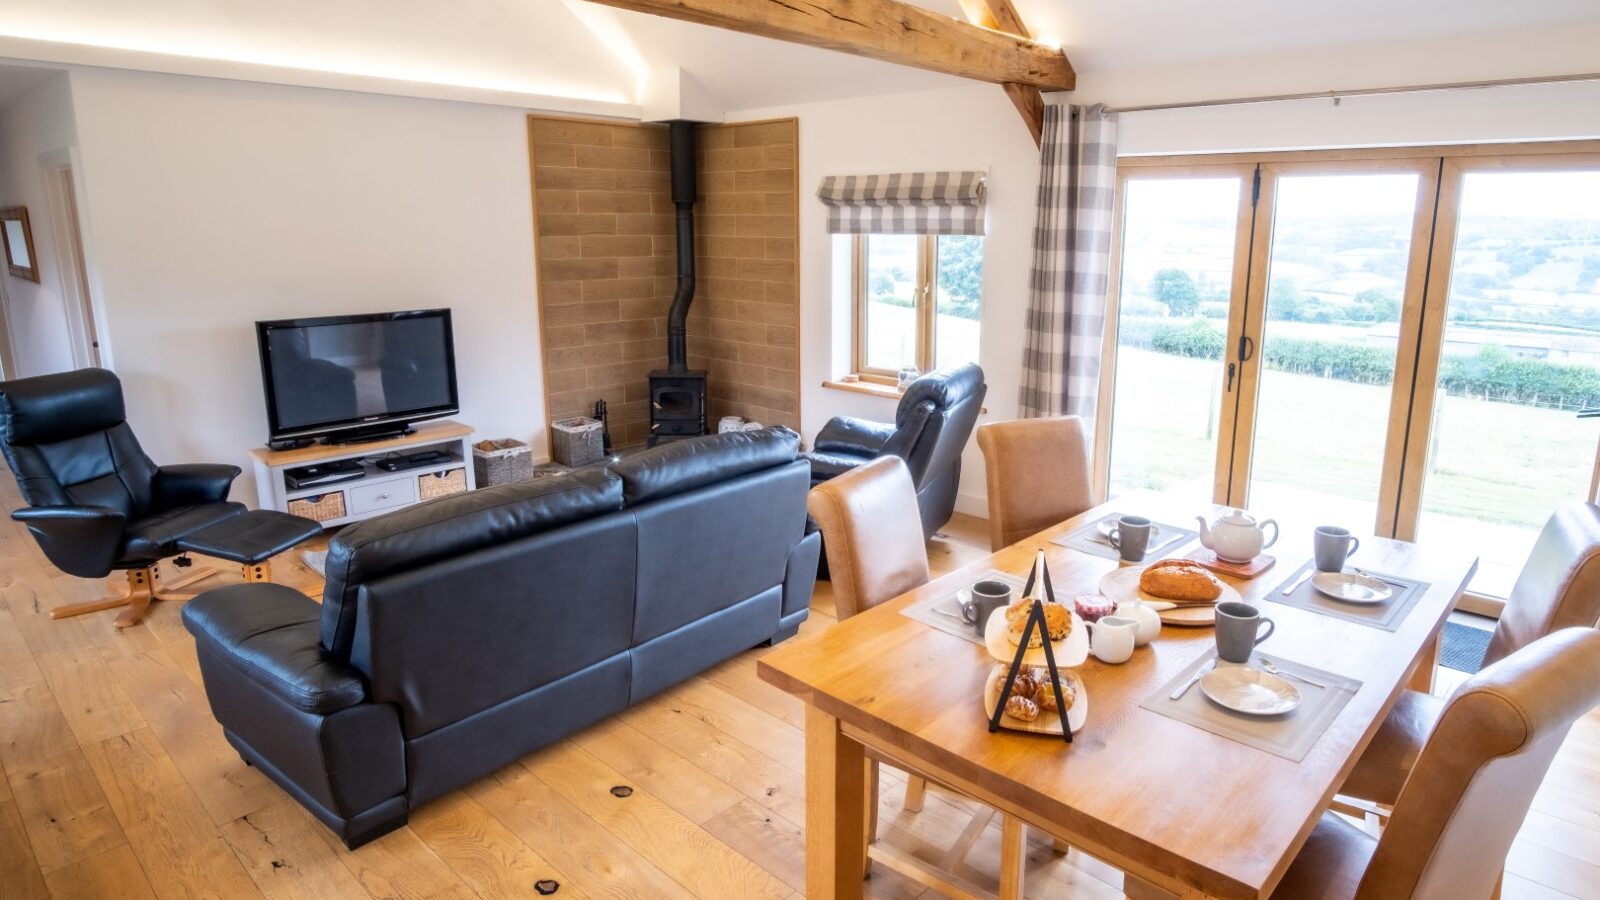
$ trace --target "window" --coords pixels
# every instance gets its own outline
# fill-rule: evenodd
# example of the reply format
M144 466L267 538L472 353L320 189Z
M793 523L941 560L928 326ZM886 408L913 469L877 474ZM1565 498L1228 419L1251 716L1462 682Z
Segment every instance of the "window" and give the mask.
M894 382L903 366L912 366L919 372L978 360L982 283L982 236L970 235L859 234L853 237L855 329L854 369L858 375L871 380Z
M1480 558L1465 608L1497 613L1546 518L1565 501L1594 497L1600 485L1594 425L1573 413L1600 404L1600 143L1574 143L1124 159L1119 170L1119 229L1114 243L1101 408L1110 412L1097 425L1096 478L1110 495L1145 486L1232 505L1253 504L1264 517L1289 507L1315 509L1326 521L1405 540L1441 541L1470 549Z

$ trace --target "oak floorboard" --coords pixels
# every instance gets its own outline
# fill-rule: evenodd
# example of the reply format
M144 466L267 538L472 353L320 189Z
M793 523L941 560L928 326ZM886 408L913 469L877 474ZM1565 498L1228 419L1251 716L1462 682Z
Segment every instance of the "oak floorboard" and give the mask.
M317 826L316 831L334 854L356 878L373 900L469 900L476 895L448 865L441 859L409 828L398 829L364 845L357 851L349 851L335 835Z
M9 694L0 694L0 764L4 764L8 780L14 790L16 780L50 765L77 748L77 742L48 685L43 680L15 687Z
M48 896L45 880L41 874L19 810L15 801L0 801L0 875L8 900L14 896L18 900L37 900Z
M661 870L706 900L784 900L791 889L747 858L740 855L639 786L627 785L625 777L570 741L563 741L523 761L522 766ZM619 785L633 788L627 797L614 796L611 790Z
M223 825L221 832L261 894L269 900L323 900L327 898L368 898L367 891L323 839L325 828L292 800L286 797L273 805Z
M412 812L408 828L420 837L470 888L482 898L527 897L539 881L554 881L563 900L586 900L587 896L574 881L462 792L456 792Z
M626 722L622 716L595 725L572 737L572 741L629 780L640 785L692 822L703 823L746 798L740 791L717 779L688 760L650 739Z
M126 838L82 751L75 748L43 767L12 779L11 786L39 868L46 874L126 842Z
M120 900L157 900L159 895L152 888L132 849L126 845L120 845L51 873L46 879L51 900L106 900L111 897Z
M151 884L163 898L244 898L261 896L214 825L155 735L146 729L84 747L84 754Z
M696 895L644 858L619 837L572 804L521 764L513 764L465 788L468 795L528 845L540 851L590 898L683 900Z

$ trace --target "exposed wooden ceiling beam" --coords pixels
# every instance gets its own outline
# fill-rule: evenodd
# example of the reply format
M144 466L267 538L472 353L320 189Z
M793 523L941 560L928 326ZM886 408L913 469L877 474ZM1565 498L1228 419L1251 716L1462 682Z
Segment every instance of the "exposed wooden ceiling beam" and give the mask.
M864 56L889 62L999 84L1019 84L1047 90L1071 90L1075 85L1075 72L1062 51L1001 30L980 28L897 0L593 0L604 5Z
M1010 0L958 0L969 21L981 27L1026 38L1032 37ZM1003 90L1017 109L1037 146L1041 146L1044 103L1041 92L1036 86L1014 82L1002 83Z

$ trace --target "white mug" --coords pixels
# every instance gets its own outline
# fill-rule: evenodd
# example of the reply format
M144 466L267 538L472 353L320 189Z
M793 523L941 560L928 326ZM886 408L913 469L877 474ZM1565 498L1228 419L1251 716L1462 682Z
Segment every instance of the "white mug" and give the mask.
M1118 616L1107 616L1096 621L1092 627L1091 648L1093 655L1101 662L1111 664L1119 664L1127 662L1133 654L1138 623L1131 619Z

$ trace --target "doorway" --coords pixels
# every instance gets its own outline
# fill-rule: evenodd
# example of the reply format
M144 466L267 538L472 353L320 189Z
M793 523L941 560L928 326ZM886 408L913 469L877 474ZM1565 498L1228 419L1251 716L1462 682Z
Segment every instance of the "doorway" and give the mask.
M1574 413L1600 404L1600 143L1559 143L1127 159L1121 165L1101 407L1107 411L1096 434L1096 484L1107 494L1149 487L1236 506L1316 508L1334 522L1396 538L1442 540L1468 547L1482 559L1466 605L1497 613L1547 516L1565 500L1592 497L1600 472L1599 429Z
M74 363L78 367L100 367L103 361L88 271L73 165L69 152L64 149L44 154L40 159L45 178L47 201L57 249L57 261L62 295Z

